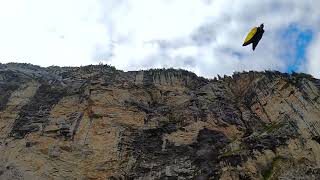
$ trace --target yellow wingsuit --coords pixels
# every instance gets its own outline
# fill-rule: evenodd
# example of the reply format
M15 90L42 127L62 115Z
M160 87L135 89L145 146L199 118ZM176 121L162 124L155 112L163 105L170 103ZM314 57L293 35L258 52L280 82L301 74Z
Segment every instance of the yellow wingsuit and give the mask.
M246 46L252 43L252 48L254 52L255 49L262 37L264 32L264 26L262 23L259 27L255 27L252 29L251 30L245 39L244 44L243 42L243 46Z

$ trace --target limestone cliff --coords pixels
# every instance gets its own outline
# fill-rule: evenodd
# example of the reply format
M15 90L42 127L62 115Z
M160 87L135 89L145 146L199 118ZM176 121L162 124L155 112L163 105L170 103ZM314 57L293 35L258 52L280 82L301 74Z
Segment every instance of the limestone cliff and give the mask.
M320 179L320 81L305 74L285 74L277 72L245 72L210 80L199 77L187 71L170 69L129 72L119 71L107 65L76 67L52 67L44 68L27 64L12 64L0 64L0 179L166 179L315 179Z

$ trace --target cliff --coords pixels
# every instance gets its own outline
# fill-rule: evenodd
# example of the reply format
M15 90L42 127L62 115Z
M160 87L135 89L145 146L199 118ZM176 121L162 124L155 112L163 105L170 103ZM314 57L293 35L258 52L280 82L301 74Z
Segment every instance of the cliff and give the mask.
M211 80L199 77L189 71L168 69L128 72L120 71L106 65L78 67L52 67L44 68L27 64L11 64L0 64L0 179L171 179L295 179L320 179L320 81L305 74L286 74L278 72L245 72Z

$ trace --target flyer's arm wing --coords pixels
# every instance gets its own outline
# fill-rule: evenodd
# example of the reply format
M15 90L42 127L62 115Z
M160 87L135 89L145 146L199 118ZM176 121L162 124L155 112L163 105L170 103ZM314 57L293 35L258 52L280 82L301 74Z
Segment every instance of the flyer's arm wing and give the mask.
M248 43L254 36L257 32L257 27L254 28L250 31L245 39L244 44L243 42L244 47L246 45L248 45Z

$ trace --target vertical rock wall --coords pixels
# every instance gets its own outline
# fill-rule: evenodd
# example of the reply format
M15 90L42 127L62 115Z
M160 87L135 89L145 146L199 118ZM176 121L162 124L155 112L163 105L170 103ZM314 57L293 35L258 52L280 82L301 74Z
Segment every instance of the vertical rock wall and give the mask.
M43 68L26 64L0 64L0 179L276 179L283 178L320 179L320 81L305 74L285 74L277 72L246 72L211 80L205 79L183 70L168 69L131 72L122 72L108 66L60 67Z

